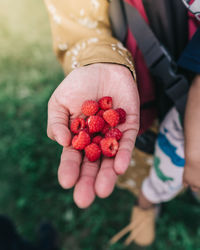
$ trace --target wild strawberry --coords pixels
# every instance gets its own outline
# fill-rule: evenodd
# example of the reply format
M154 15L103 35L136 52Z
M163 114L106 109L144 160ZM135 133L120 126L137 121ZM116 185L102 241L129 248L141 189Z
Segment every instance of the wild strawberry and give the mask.
M89 129L89 132L92 133L100 132L103 128L105 124L105 121L99 116L90 116L87 121Z
M112 127L115 127L119 122L119 116L118 112L113 109L108 109L110 110L106 110L103 114L103 117L106 122Z
M72 140L72 144L73 148L78 149L76 150L81 150L85 148L88 144L90 144L91 139L90 138L89 134L88 134L84 131L80 131L79 134L74 136Z
M108 156L106 157L111 157L115 156L118 150L119 145L116 139L114 138L105 138L101 140L100 144L103 155Z
M103 114L105 110L99 110L96 115L102 117L103 117Z
M109 130L110 129L110 125L107 123L105 123L105 124L101 132L101 133L105 135Z
M103 97L99 100L98 104L99 102L99 107L104 110L106 110L111 109L113 104L112 99L112 97L106 96L104 97Z
M118 141L120 140L122 136L122 132L117 128L113 128L111 129L105 134L105 138L111 137L116 138L117 142Z
M119 116L119 124L121 124L125 122L126 120L126 111L125 110L121 108L117 108L116 111L118 112Z
M96 136L92 139L92 142L97 144L98 146L100 143L100 141L104 138L102 136L98 135Z
M70 128L73 133L78 134L80 131L81 130L85 128L86 124L85 120L81 118L75 118L71 123L71 124Z
M96 114L99 109L99 106L97 102L92 100L86 100L82 105L82 106L81 110L84 115L89 116Z
M101 155L101 150L99 146L95 143L93 143L89 144L89 145L85 147L85 154L89 161L93 162L99 159Z

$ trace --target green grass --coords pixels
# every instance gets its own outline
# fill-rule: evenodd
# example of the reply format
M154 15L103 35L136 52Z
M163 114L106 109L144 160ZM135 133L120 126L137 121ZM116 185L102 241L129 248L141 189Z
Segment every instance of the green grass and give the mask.
M84 250L122 250L139 249L135 246L124 247L122 241L111 248L108 244L108 240L123 227L129 223L129 216L134 200L130 193L116 189L110 198L103 200L97 199L89 209L83 210L78 209L73 203L72 190L68 191L61 189L57 181L57 169L61 148L55 143L49 140L46 135L47 102L52 92L64 77L63 73L52 52L49 26L47 14L42 1L36 0L21 0L17 1L5 0L0 0L0 46L1 50L0 71L0 203L0 213L7 215L13 219L22 235L29 239L34 240L35 232L40 222L44 220L49 220L54 224L59 233L60 240L63 249ZM146 248L150 250L200 250L200 206L191 198L190 194L187 193L164 205L162 215L157 224L157 237L153 246Z

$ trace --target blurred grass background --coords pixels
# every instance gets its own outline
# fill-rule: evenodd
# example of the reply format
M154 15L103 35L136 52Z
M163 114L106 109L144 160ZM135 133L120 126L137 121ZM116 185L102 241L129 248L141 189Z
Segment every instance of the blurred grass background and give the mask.
M57 181L57 169L61 148L55 143L50 141L46 135L47 102L52 92L64 77L63 73L53 54L51 44L51 38L47 14L43 2L38 0L0 0L0 136L0 213L9 216L15 223L20 233L29 240L34 240L36 230L40 223L45 220L51 221L55 226L59 234L60 243L63 250L71 249L76 250L104 250L108 249L119 250L140 249L135 246L124 247L121 241L110 248L108 244L109 239L123 227L129 223L129 218L134 199L130 193L118 189L107 199L103 200L97 199L89 209L83 210L78 209L73 203L72 190L66 191L60 188ZM162 250L168 249L177 250L200 250L200 205L192 198L190 194L186 193L163 206L163 213L157 223L157 237L154 245L145 249Z

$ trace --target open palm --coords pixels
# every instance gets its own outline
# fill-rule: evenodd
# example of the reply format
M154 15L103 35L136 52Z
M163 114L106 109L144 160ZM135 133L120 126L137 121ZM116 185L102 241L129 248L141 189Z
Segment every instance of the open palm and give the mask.
M130 71L126 67L115 64L94 64L84 67L78 68L71 72L58 87L54 92L49 101L48 110L48 123L47 132L49 137L63 146L63 150L58 171L58 178L60 183L63 188L71 188L75 185L74 192L74 200L77 205L82 208L88 207L93 201L96 195L102 198L109 196L113 190L118 175L123 174L126 170L130 161L131 156L139 126L139 101L137 88ZM117 127L123 132L123 136L119 144L119 149L115 158L108 158L104 157L101 161L93 162L89 162L86 157L83 157L81 153L70 146L71 140L71 134L69 130L69 124L71 120L77 117L81 114L81 105L86 100L97 100L104 96L112 96L114 108L123 108L127 113L127 118L125 123Z

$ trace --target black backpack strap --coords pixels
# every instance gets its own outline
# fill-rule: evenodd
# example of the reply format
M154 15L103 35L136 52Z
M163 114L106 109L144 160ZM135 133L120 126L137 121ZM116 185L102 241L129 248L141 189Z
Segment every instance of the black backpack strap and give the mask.
M173 102L182 117L184 116L185 107L187 98L187 94L189 89L189 85L187 79L182 75L177 73L176 69L176 65L169 54L165 49L160 43L147 24L136 8L125 2L124 5L128 25L137 42L138 46L142 53L147 66L153 76L160 80L160 81L164 86L165 91L167 95Z
M169 52L172 57L177 61L188 42L188 11L187 9L181 0L142 0L149 22L149 25L155 35L158 39L165 47Z

